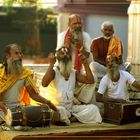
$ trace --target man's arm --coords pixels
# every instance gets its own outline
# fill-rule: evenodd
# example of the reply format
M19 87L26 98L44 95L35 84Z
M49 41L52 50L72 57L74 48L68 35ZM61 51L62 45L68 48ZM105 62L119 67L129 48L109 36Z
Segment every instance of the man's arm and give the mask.
M7 108L5 104L1 101L0 102L0 107L6 116L7 112Z
M99 102L107 103L111 102L118 103L125 103L128 102L122 99L116 99L105 97L101 94L97 92L96 95L96 101Z
M0 96L0 107L6 116L7 112L7 108L5 104L3 103L1 95Z
M135 80L132 84L132 86L136 88L136 89L140 91L140 84L136 81Z
M52 110L57 111L57 110L54 104L51 103L51 102L40 95L38 94L40 93L36 93L33 88L32 88L29 84L26 88L29 94L32 99L43 104L47 104Z
M47 71L44 76L42 80L42 85L43 87L47 87L54 78L55 74L55 70L54 72L53 68L56 61L56 59L53 53L50 53L48 57L48 58L50 64L47 70Z
M82 83L93 84L94 82L94 78L88 63L87 60L86 56L82 54L81 55L80 57L84 66L86 74L84 75L79 72L76 72L76 80Z

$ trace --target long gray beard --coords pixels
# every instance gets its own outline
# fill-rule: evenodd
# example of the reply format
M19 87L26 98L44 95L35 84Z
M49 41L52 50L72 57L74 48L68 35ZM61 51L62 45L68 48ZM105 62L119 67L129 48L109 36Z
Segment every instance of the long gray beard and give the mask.
M9 74L13 74L17 75L21 74L22 70L22 61L20 60L10 60L8 63L7 73Z
M64 61L59 61L59 62L58 66L61 74L62 74L65 78L68 74L69 76L72 70L72 61L68 61L67 63L62 62Z

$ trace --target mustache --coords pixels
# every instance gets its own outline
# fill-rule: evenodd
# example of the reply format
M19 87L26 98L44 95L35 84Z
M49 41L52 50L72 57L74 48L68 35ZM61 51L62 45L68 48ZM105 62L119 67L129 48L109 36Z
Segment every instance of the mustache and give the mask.
M75 27L73 31L76 32L81 32L82 30L82 28L80 27L76 27L76 29Z

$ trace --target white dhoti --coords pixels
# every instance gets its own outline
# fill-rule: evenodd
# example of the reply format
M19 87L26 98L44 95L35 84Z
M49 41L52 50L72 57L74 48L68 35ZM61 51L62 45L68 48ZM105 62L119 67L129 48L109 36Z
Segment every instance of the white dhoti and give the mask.
M94 81L94 84L86 84L78 82L76 83L75 92L74 90L74 95L78 101L79 101L85 104L89 104L93 103L94 104L92 101L93 96L95 96L95 91L96 85L98 80L96 75L93 73L95 83Z
M65 107L61 106L57 106L58 111L60 115L60 121L65 122L67 124L65 125L70 125L70 123L71 123L69 119L71 116L70 110L69 112Z
M72 108L72 115L76 117L80 122L85 123L100 123L102 122L102 118L99 111L98 107L92 104L88 104L90 105L74 105Z
M66 123L68 125L70 125L70 121L69 118L71 117L71 113L75 118L77 118L78 121L82 123L100 123L102 122L102 118L99 111L98 107L92 104L88 104L90 105L74 105L73 104L72 109L71 111L73 112L68 111L65 107L61 106L57 107L59 111L60 115L60 121L62 121Z

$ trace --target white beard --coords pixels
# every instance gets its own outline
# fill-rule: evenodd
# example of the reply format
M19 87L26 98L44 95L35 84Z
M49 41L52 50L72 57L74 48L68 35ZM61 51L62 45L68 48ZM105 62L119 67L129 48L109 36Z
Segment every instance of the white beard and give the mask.
M113 36L106 37L108 36L103 36L104 39L108 40Z
M70 75L70 74L72 70L72 61L68 61L67 63L62 62L64 61L59 61L58 67L59 67L60 72L65 78Z
M119 75L119 71L117 69L115 70L108 70L108 74L111 80L112 79L118 79Z
M8 72L9 74L13 74L18 75L21 73L22 69L22 62L21 62L18 60L8 60L7 64L8 63L7 73Z

